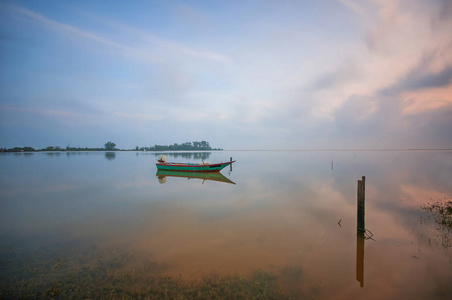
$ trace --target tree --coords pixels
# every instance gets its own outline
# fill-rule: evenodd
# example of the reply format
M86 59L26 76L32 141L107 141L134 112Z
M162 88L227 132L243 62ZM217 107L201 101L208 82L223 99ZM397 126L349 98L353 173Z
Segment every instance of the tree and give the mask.
M105 146L105 150L112 151L110 150L115 150L116 144L110 141L106 143Z

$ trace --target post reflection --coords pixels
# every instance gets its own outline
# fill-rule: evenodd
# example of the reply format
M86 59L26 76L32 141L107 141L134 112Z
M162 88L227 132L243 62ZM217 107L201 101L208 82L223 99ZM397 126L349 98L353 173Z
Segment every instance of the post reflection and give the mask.
M365 237L363 232L358 232L357 235L356 257L356 280L360 282L360 286L363 287L364 285L364 245Z
M159 183L163 184L167 182L167 177L175 177L191 179L202 179L202 185L206 181L214 181L227 183L236 185L236 183L227 178L219 172L210 172L206 173L200 172L188 172L172 171L158 170L156 176L158 177Z

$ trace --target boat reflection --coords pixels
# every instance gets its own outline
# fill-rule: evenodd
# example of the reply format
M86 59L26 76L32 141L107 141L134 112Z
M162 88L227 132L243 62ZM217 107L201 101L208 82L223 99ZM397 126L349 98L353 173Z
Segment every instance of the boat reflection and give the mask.
M161 184L166 183L168 177L178 177L190 179L199 179L203 180L202 185L207 180L227 183L236 184L236 183L227 178L219 172L188 172L174 171L158 170L156 174L157 178Z

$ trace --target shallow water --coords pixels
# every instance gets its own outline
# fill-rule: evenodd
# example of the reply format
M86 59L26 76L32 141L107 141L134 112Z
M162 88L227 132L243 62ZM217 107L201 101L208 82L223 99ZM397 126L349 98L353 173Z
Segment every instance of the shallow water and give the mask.
M220 151L207 153L166 153L169 161L215 162L237 160L232 169L226 168L221 172L227 181L156 175L155 160L160 153L146 152L91 152L8 154L0 154L0 264L1 294L4 298L61 296L70 298L84 295L112 297L143 297L232 298L238 295L257 295L262 298L291 298L347 299L360 297L395 299L448 298L452 292L452 268L451 213L447 208L447 202L452 200L452 151L308 151L304 152L250 151ZM366 175L365 237L357 236L357 181Z

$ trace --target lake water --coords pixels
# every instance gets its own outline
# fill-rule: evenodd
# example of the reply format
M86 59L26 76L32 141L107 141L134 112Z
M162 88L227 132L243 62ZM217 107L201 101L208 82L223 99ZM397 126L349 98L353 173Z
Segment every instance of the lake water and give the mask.
M219 151L206 153L166 153L169 161L214 162L236 160L232 167L221 170L223 178L203 179L157 175L155 163L158 153L136 152L1 153L0 160L0 299L30 298L182 298L227 299L251 297L277 299L293 298L340 299L450 299L452 289L452 151ZM357 181L366 176L365 236L357 235Z

